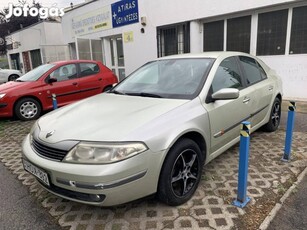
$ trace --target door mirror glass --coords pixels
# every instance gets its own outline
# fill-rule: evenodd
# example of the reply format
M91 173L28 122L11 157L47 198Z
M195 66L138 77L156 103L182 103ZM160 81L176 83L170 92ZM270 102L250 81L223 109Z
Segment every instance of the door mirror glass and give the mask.
M230 88L225 88L221 89L213 94L212 95L212 99L215 100L226 100L235 99L239 97L239 91L238 89Z

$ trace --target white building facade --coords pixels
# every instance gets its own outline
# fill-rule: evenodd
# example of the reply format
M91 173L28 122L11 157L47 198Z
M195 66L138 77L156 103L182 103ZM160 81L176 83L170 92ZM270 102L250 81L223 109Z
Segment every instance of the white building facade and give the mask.
M258 56L277 72L283 78L284 97L288 99L307 100L307 1L281 0L239 0L235 1L223 0L195 0L191 1L179 0L157 0L153 1L137 0L96 0L72 9L65 14L62 19L62 27L64 39L64 43L69 45L70 54L71 58L82 59L92 59L101 60L116 73L120 80L145 63L158 57L175 54L186 53L196 53L217 50L246 52Z
M68 45L64 43L61 24L62 23L50 21L42 21L35 24L10 34L6 37L7 51L7 55L9 63L10 68L14 69L18 69L25 73L38 66L44 63L56 61L61 60L65 60L70 59Z

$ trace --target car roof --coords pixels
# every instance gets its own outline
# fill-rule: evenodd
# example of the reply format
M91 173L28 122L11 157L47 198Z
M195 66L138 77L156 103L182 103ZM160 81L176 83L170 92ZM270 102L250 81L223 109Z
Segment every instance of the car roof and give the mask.
M53 64L59 65L66 64L79 63L83 62L82 63L86 62L84 63L97 63L100 61L90 60L66 60L64 61L58 61L50 63Z
M227 57L230 56L239 56L237 55L244 56L249 56L255 58L255 57L250 55L246 53L241 52L225 51L215 51L213 52L194 53L191 53L183 54L167 56L159 58L156 60L170 59L189 58L214 58L214 59Z

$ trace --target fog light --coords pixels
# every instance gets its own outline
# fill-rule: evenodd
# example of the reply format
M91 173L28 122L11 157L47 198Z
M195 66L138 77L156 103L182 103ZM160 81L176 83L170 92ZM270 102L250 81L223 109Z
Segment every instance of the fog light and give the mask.
M101 200L101 199L100 195L96 194L91 194L90 197L91 200L97 202Z

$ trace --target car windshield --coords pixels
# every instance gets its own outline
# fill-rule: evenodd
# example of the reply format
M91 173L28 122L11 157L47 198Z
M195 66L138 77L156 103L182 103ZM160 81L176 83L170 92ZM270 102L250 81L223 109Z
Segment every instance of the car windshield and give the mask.
M214 60L209 58L183 58L177 59L159 60L147 63L132 74L114 88L110 93L122 94L136 96L164 98L192 99L198 95L205 81L208 72Z
M23 81L21 82L31 81L35 81L39 79L44 73L48 71L56 65L52 64L43 64L45 65L41 65L30 71L21 77L16 80L19 81Z

